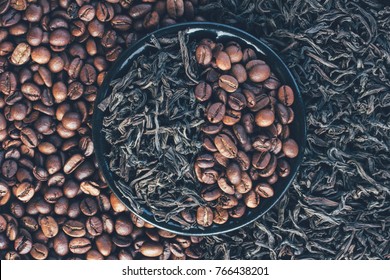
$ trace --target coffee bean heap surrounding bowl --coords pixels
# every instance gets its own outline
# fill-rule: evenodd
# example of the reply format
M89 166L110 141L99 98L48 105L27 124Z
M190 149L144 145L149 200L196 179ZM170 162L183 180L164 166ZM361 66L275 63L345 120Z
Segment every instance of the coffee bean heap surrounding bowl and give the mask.
M203 0L196 1L170 0L165 1L147 0L140 1L118 0L95 1L89 0L30 1L24 0L0 0L0 259L99 259L166 258L201 258L199 246L200 238L181 237L159 230L129 214L122 204L109 190L97 167L91 135L90 122L97 90L104 78L106 72L122 51L147 32L157 28L188 20L204 21L198 14L198 7L208 2Z
M206 122L202 129L204 136L203 148L204 152L197 156L194 166L195 172L199 181L203 184L202 197L208 202L208 206L202 206L197 209L196 220L199 225L206 227L216 224L225 224L229 218L241 218L245 213L247 208L256 208L262 200L274 196L273 186L280 177L287 177L290 173L289 158L297 157L299 150L296 141L291 138L289 125L294 121L294 112L291 107L294 102L294 93L290 86L281 84L265 61L258 59L255 51L249 48L242 49L237 42L217 43L209 39L203 39L197 47L196 52L197 62L205 68L205 81L200 82L195 89L195 95L198 101L206 103L206 110L205 114Z

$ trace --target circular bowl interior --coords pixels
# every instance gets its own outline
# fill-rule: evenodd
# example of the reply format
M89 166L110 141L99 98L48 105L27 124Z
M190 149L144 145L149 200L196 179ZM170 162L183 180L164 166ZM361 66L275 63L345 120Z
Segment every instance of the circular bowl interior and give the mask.
M95 103L93 119L93 139L95 147L95 151L99 166L110 188L129 209L135 214L149 223L155 226L178 234L198 236L212 235L224 233L238 229L256 220L270 209L283 195L291 184L296 175L303 158L306 140L306 123L304 106L301 94L297 85L291 73L279 56L262 41L243 31L226 25L214 23L196 23L194 22L175 25L160 29L144 37L125 51L121 55L107 74L99 90ZM260 205L254 209L248 209L243 217L238 219L230 218L224 225L213 225L205 229L193 228L187 230L182 228L179 224L173 221L165 223L157 222L153 217L152 213L145 208L141 216L134 212L129 205L128 201L115 186L114 182L118 179L115 174L110 171L108 162L105 156L110 147L106 141L102 131L103 118L105 113L98 109L97 105L110 94L110 89L109 84L111 80L121 77L127 72L134 59L141 53L148 50L146 45L153 33L157 38L171 34L175 34L182 30L186 30L185 32L189 34L190 39L199 40L203 38L210 38L219 42L236 41L243 47L250 47L256 51L259 58L265 60L283 84L291 86L295 94L295 101L292 107L296 116L290 127L292 138L296 140L300 148L298 156L290 160L291 170L290 175L285 178L280 178L277 183L273 186L276 194L270 198L261 200Z

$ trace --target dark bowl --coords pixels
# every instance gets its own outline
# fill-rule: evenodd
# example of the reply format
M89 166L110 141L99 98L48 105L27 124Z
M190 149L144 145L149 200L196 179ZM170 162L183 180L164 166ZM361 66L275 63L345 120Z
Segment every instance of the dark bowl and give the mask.
M135 214L155 226L178 234L198 236L220 234L235 230L251 223L268 211L283 195L291 184L296 175L303 158L306 140L306 123L304 106L301 94L295 80L288 68L278 55L263 42L257 38L241 30L222 24L201 22L203 23L187 23L175 25L160 29L147 35L122 53L106 76L103 83L100 88L95 102L93 120L93 138L97 160L107 182L111 189L128 208ZM263 199L260 204L256 209L247 209L246 213L242 218L236 219L230 218L227 223L220 225L213 224L212 226L204 229L194 228L186 230L181 227L178 223L171 221L167 223L157 222L148 209L143 208L143 212L140 216L132 210L127 200L122 197L121 193L115 186L114 181L118 179L115 174L111 172L105 154L109 147L102 132L102 124L105 113L98 109L97 105L110 94L109 82L114 79L123 76L128 69L132 62L138 55L146 50L145 43L147 43L152 35L159 37L174 34L182 30L186 30L191 39L200 39L206 37L215 39L220 42L224 42L234 40L238 42L243 46L251 47L257 52L258 56L269 64L272 70L284 84L291 86L295 93L295 101L292 107L295 113L295 121L290 125L292 138L296 140L300 148L299 155L295 158L290 160L291 172L289 176L285 178L280 178L274 186L275 194L272 198Z

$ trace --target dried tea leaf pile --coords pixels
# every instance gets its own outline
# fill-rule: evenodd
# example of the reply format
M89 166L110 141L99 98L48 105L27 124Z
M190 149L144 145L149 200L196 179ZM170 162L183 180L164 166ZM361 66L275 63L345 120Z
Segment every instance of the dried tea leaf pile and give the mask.
M186 227L192 226L177 216L184 209L202 205L202 200L197 193L198 184L194 176L193 167L194 156L198 153L202 144L197 135L203 122L204 107L195 100L193 88L197 83L196 61L189 55L194 52L195 45L188 42L187 36L181 31L178 36L158 39L152 37L150 44L150 52L140 56L132 65L125 76L116 79L111 82L112 94L99 105L100 110L107 111L103 124L103 132L107 141L112 146L108 154L110 168L120 179L117 186L124 196L137 211L141 212L142 204L147 204L157 221L168 221L172 218Z

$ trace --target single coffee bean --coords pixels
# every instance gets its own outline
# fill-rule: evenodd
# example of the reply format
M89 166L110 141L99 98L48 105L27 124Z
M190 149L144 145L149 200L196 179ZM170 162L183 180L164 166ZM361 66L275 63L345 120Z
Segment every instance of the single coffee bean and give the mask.
M233 218L240 218L245 214L246 208L245 204L241 203L238 204L238 205L228 210L229 216Z
M184 1L182 0L167 0L166 3L166 7L168 15L172 18L175 19L182 17L184 14Z
M85 236L86 232L86 230L84 225L82 222L74 220L67 220L62 227L62 229L64 232L66 234L71 237L81 237Z
M252 145L254 149L260 152L265 152L271 150L272 146L272 140L267 135L261 134L259 135L253 139L253 141Z
M65 162L64 167L63 169L65 174L69 174L71 173L79 167L83 162L85 158L80 154L76 154L72 156Z
M238 151L237 156L235 159L240 166L241 170L246 171L249 169L251 161L250 161L249 157L246 153L242 151Z
M278 162L276 156L272 154L271 153L271 158L269 163L267 167L262 170L258 173L260 177L261 177L265 178L270 176L275 172L277 165Z
M139 250L142 255L146 257L156 257L160 256L163 252L163 246L159 243L152 241L145 241L147 242L143 242L143 243Z
M222 121L225 125L230 126L232 126L239 122L241 119L241 112L239 111L234 110L230 109L227 109L225 113L225 115Z
M283 143L283 153L287 156L285 157L291 158L295 158L298 154L299 150L298 145L294 139L288 138Z
M202 182L209 185L216 183L218 176L218 172L216 170L210 169L206 169L202 174L201 182Z
M221 123L215 124L211 124L207 123L201 127L202 132L206 133L204 134L213 135L219 133L222 129L223 128L223 124Z
M226 111L225 105L222 103L218 102L213 104L208 108L207 112L207 116L208 120L212 123L219 123L223 118L225 114L225 109Z
M0 74L0 92L4 93L5 95L9 95L14 93L16 89L17 85L17 80L15 74L12 72L7 71Z
M31 3L33 4L29 4L25 12L25 16L26 20L33 23L38 22L41 20L43 14L43 10L41 6L37 4Z
M130 235L133 229L133 225L129 219L130 218L123 216L121 216L116 220L115 225L115 230L117 233L118 234L122 236L126 236Z
M268 165L271 159L271 154L268 152L264 152L260 153L256 152L253 154L252 161L252 166L256 168L257 169L265 169Z
M19 43L15 48L12 53L10 60L11 63L18 66L27 63L30 59L31 52L31 48L28 44L24 43Z
M30 128L26 127L27 128L23 128L20 133L20 137L23 143L28 147L33 148L37 147L39 141L37 136L34 130Z
M240 84L245 82L247 79L247 73L245 67L241 64L234 64L232 67L231 72L232 74L237 80Z
M87 197L83 199L80 204L80 209L83 214L87 216L93 216L97 213L98 209L97 203L96 202L93 198L89 197Z
M195 96L197 100L202 101L200 102L206 101L211 97L212 91L211 86L205 82L202 82L198 84L195 89Z
M129 11L129 15L134 19L140 19L144 17L152 10L152 6L149 4L140 4L133 6Z
M28 182L23 182L17 186L14 192L14 195L21 201L25 203L27 202L33 197L35 193L34 188L32 184Z
M243 53L239 45L231 45L227 47L226 46L225 51L228 55L232 63L237 63L241 61L243 57Z
M41 227L43 234L48 238L52 238L57 235L58 231L58 225L54 218L50 216L44 216L40 218L38 222Z
M109 3L103 2L99 2L96 7L96 16L99 21L103 22L107 22L111 20L114 16L114 10L113 6Z
M255 119L256 124L260 127L267 127L271 125L272 125L275 120L275 115L273 111L269 109L262 109L256 114Z
M198 63L199 64L205 66L210 64L212 59L212 52L209 46L208 45L200 44L196 49L196 59Z
M213 201L219 198L222 194L222 192L220 188L217 187L219 186L213 185L209 185L202 188L201 193L202 198L206 201Z
M242 172L241 175L241 179L240 183L236 184L235 187L236 191L236 195L239 194L244 194L248 192L252 189L252 181L250 177L247 172Z
M214 144L212 140L208 137L205 137L203 140L203 146L207 151L212 152L216 152L217 150L217 149Z
M264 198L268 198L273 196L274 195L274 191L272 187L269 184L265 183L260 183L256 186L255 191L258 195Z
M114 211L119 213L122 212L126 211L127 209L125 205L112 193L111 192L110 198L110 202L112 207Z
M227 71L231 69L231 61L228 54L226 52L222 51L220 51L217 56L216 59L216 64L219 69L223 71Z
M255 208L259 205L260 201L260 197L259 196L255 191L251 190L244 196L244 201L245 205L249 208Z
M247 133L246 133L245 129L242 125L238 124L235 124L233 127L233 131L235 136L240 144L244 145L250 141L250 140Z
M60 232L54 237L53 242L53 248L55 253L60 256L64 256L68 254L69 252L69 244L68 237L62 232Z
M198 225L205 227L208 227L212 225L213 219L213 212L211 208L206 206L200 206L202 207L198 207L196 217Z
M103 256L109 256L111 253L113 245L109 235L104 233L96 238L95 242L98 250Z
M278 162L278 175L283 178L288 176L290 174L291 170L291 168L289 164L286 160L282 159L281 158Z
M202 154L198 156L196 160L196 164L201 168L210 168L214 167L215 163L214 158L212 155L208 154Z
M148 13L145 17L143 23L143 27L147 30L151 30L157 28L158 24L159 24L160 18L159 14L155 11Z
M294 93L291 87L287 86L288 85L284 85L280 87L278 91L278 98L281 103L286 106L291 106L294 102Z
M220 75L218 82L220 87L226 91L229 92L235 92L238 88L238 84L239 86L237 79L232 76L228 75L222 75L221 77Z
M81 6L78 12L78 17L82 20L86 22L88 22L92 20L95 16L95 10L93 6L91 5L85 5Z
M70 251L74 254L84 254L88 252L92 247L91 242L90 240L84 237L80 237L82 238L75 238L71 239L69 243L69 247Z
M218 150L224 157L229 158L235 158L237 155L238 150L236 146L233 142L230 137L225 134L220 134L216 136L214 140L214 143Z
M16 173L18 169L18 165L17 162L11 159L8 159L4 161L2 165L2 174L4 177L9 179L13 177Z
M31 53L31 60L39 64L46 64L50 61L51 55L50 51L45 47L41 46L38 47L33 49Z
M229 184L226 178L222 177L220 177L217 182L219 187L224 193L232 195L235 193L235 189L233 185Z
M279 121L280 121L281 124L286 124L288 123L290 118L289 111L287 107L280 103L279 102L276 106L275 110Z
M220 225L226 223L228 221L229 215L227 210L220 208L215 208L213 212L213 222Z
M52 47L53 51L62 50L61 46L62 47L63 47L69 44L71 39L71 36L68 30L64 28L58 28L51 32L49 36L49 42ZM53 48L54 46L54 50Z
M34 243L30 252L30 254L34 259L39 260L43 260L47 258L49 253L47 246L41 243Z
M240 93L236 92L231 94L230 94L228 98L228 103L231 109L232 108L234 110L243 110L247 105L246 99L244 95Z
M84 193L91 196L95 196L95 197L99 195L100 193L99 185L96 183L92 181L82 181L80 185L80 190Z
M104 229L103 223L101 219L95 216L91 217L89 217L86 222L86 228L88 232L91 236L98 236L102 234Z
M225 194L227 195L222 195L218 200L218 205L223 209L230 209L234 207L238 204L238 201L236 197L231 195Z
M39 87L36 84L32 83L26 83L22 85L21 90L21 91L26 98L31 101L36 101L40 99L41 97L41 91Z
M231 162L227 167L226 172L227 177L232 184L235 185L241 182L241 170L239 165L235 162Z

